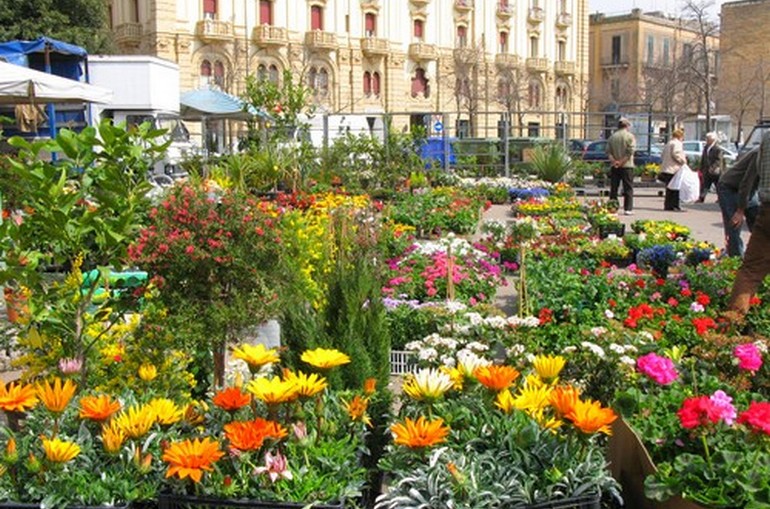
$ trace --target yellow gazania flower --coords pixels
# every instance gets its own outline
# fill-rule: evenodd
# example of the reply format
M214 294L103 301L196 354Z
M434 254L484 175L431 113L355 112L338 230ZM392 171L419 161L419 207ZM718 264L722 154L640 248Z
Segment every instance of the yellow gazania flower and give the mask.
M552 381L556 379L565 365L566 361L563 356L539 355L533 360L533 365L537 373L542 380Z
M372 425L371 421L366 412L367 412L369 400L367 398L357 395L349 402L342 400L343 404L351 419L354 422L360 421L371 427Z
M181 479L188 477L197 483L201 481L203 471L213 471L212 465L224 455L218 442L207 437L203 439L186 440L173 443L163 452L162 459L170 465L166 473L166 478L176 475Z
M409 375L404 382L402 386L403 392L415 400L431 402L440 398L448 391L453 388L454 384L451 378L447 374L436 369L421 369L416 373Z
M55 413L59 413L63 412L74 395L77 388L75 384L70 380L66 380L63 385L61 378L55 378L53 384L46 381L42 382L37 385L37 395L40 400L48 410Z
M506 414L510 414L516 409L515 402L514 398L509 390L503 390L497 394L495 402L495 406Z
M249 382L246 389L250 392L258 399L269 405L278 404L294 400L298 397L296 384L291 381L286 381L276 377L269 378L265 377L259 377Z
M536 374L529 374L525 379L525 385L529 387L541 387L547 384Z
M156 421L156 417L152 408L148 405L135 405L125 409L114 418L119 426L128 437L133 438L140 438L147 434Z
M79 403L80 407L79 414L80 418L100 422L104 421L120 410L121 406L120 401L115 401L108 395L103 394L96 396L85 396L81 398Z
M298 396L309 398L323 391L328 385L326 379L314 373L309 375L301 372L295 373L286 369L284 372L284 381L292 383L295 385Z
M346 364L351 362L349 356L335 349L331 349L317 348L317 349L306 351L301 355L301 360L306 363L319 369L329 369Z
M42 441L46 457L49 461L57 463L65 463L70 461L80 454L80 447L76 444L72 442L68 442L55 438L51 439L43 438Z
M152 364L146 363L139 366L138 373L139 377L142 381L149 382L153 380L157 377L157 368Z
M500 365L491 365L477 368L474 374L477 380L483 385L489 389L498 392L509 388L520 375L519 371L510 366Z
M525 385L514 398L514 405L517 409L522 410L531 415L535 415L549 405L552 388L544 385L540 386Z
M443 366L439 368L441 372L445 373L449 376L453 383L453 389L459 391L463 390L464 378L463 372L460 369L446 366Z
M125 431L121 427L120 423L116 420L113 420L108 424L103 425L101 435L103 446L106 452L113 454L117 454L120 450L127 438Z
M184 416L185 409L176 405L172 400L164 398L155 398L148 404L155 417L155 421L161 425L170 425L180 421Z
M268 349L262 344L252 345L248 344L244 344L233 349L233 357L244 361L253 369L257 369L269 364L276 363L280 360L279 355L276 349Z
M31 385L24 385L17 383L11 383L7 385L0 381L0 409L6 412L23 412L34 407L38 403L35 387Z
M414 449L428 447L444 442L450 431L449 427L444 425L443 419L439 418L432 421L427 421L424 416L420 416L416 422L409 418L405 419L404 423L397 423L391 426L391 430L394 436L394 443Z
M570 413L566 417L573 422L574 425L583 432L588 434L600 432L609 435L612 433L610 424L616 420L617 416L612 409L608 408L602 407L600 402L590 400L586 401L582 401L578 400Z

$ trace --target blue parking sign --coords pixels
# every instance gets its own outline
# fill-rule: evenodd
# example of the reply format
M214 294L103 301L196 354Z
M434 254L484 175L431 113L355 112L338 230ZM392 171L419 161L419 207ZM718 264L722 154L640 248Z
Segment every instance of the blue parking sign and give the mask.
M437 132L439 133L443 131L443 123L439 121L438 121L436 122L435 122L433 127L435 132Z

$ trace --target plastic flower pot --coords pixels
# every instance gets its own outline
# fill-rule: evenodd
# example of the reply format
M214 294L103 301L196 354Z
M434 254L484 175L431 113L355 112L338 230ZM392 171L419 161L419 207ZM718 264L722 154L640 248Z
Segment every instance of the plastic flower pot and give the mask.
M344 509L344 502L334 503L301 503L270 501L231 499L208 497L198 497L182 495L162 494L158 496L158 509L299 509L303 508L324 509Z

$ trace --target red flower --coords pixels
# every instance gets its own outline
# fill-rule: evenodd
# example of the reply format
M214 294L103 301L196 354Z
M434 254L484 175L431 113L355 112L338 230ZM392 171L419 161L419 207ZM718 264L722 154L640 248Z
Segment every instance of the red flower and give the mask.
M540 325L544 325L553 321L553 311L548 308L542 308L538 315Z
M685 297L689 297L692 295L692 291L688 288L683 288L680 292L681 295Z
M770 435L770 402L751 402L748 409L740 414L738 418L738 423L745 424L755 432L761 432Z
M750 306L755 306L761 304L761 302L762 302L760 298L756 296L752 296L749 302Z
M683 402L681 409L677 412L681 425L687 429L692 429L701 426L705 426L711 423L717 423L720 419L720 413L708 396L701 396L688 398Z
M638 287L638 288L643 289L646 287L646 284L644 280L642 279L637 279L634 284Z
M611 307L616 307L617 304L615 300L611 298L609 299L608 300L608 305Z
M716 329L716 322L710 317L704 317L702 318L693 318L692 323L696 329L696 333L701 336L705 334L709 329Z
M707 306L710 302L710 298L708 295L701 292L697 292L696 301L700 304L704 306Z
M679 302L678 300L673 297L671 297L667 300L667 304L672 307L674 307L678 306Z

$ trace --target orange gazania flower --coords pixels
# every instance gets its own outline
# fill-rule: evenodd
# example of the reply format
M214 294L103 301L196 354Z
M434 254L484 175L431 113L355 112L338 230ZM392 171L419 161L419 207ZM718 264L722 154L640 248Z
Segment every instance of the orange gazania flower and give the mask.
M163 453L162 459L170 465L164 477L168 478L176 475L180 480L188 477L197 483L201 481L203 471L211 471L213 463L219 460L224 454L217 442L207 437L203 439L186 440L172 443Z
M7 412L23 412L34 407L38 403L35 387L31 385L24 385L17 383L11 383L7 385L0 381L0 409Z
M121 406L120 402L112 400L109 395L104 394L96 396L85 396L80 399L80 408L79 415L81 419L86 419L94 421L101 422L106 420L115 413L120 410Z
M302 372L295 373L289 370L284 370L284 380L294 384L298 396L309 398L323 391L328 386L326 379L315 373L308 375Z
M599 402L590 400L586 401L577 400L572 410L566 417L573 422L574 425L584 433L595 433L600 432L611 436L611 429L609 425L617 419L617 416L612 409L602 407Z
M63 412L75 393L77 387L71 380L67 380L62 384L61 378L55 378L53 384L46 381L39 383L36 388L38 397L48 410L55 413L59 413Z
M301 356L302 361L319 369L329 369L352 362L349 357L349 356L335 349L330 349L318 348L313 350L305 351Z
M370 377L372 378L367 378L364 383L364 389L363 389L365 394L369 395L373 394L376 390L377 381L376 378Z
M262 447L264 440L270 438L278 440L287 436L287 430L278 423L260 418L246 422L238 421L230 423L224 426L225 436L229 441L231 446L238 450L245 451L256 450Z
M235 411L251 403L251 396L241 391L240 387L228 387L216 393L212 400L215 405L224 410L230 412Z
M113 420L108 424L103 425L101 434L103 446L106 452L113 454L118 453L123 445L127 438L127 434L122 428L120 424L117 420Z
M520 375L519 371L510 366L500 365L491 365L487 366L481 366L474 371L474 375L480 383L489 389L498 392L509 388Z
M558 416L566 416L574 409L575 405L579 399L580 393L579 389L569 385L567 386L558 386L554 388L549 397L551 406L554 408Z
M367 412L369 400L367 398L357 395L349 402L342 400L347 412L353 422L360 421L371 427L372 425L371 421L366 412Z
M450 430L450 427L444 425L443 419L439 418L432 421L427 421L424 416L420 416L416 422L409 418L405 419L404 423L397 423L391 426L391 430L394 435L394 442L399 445L403 445L410 448L420 448L429 447L444 442Z

